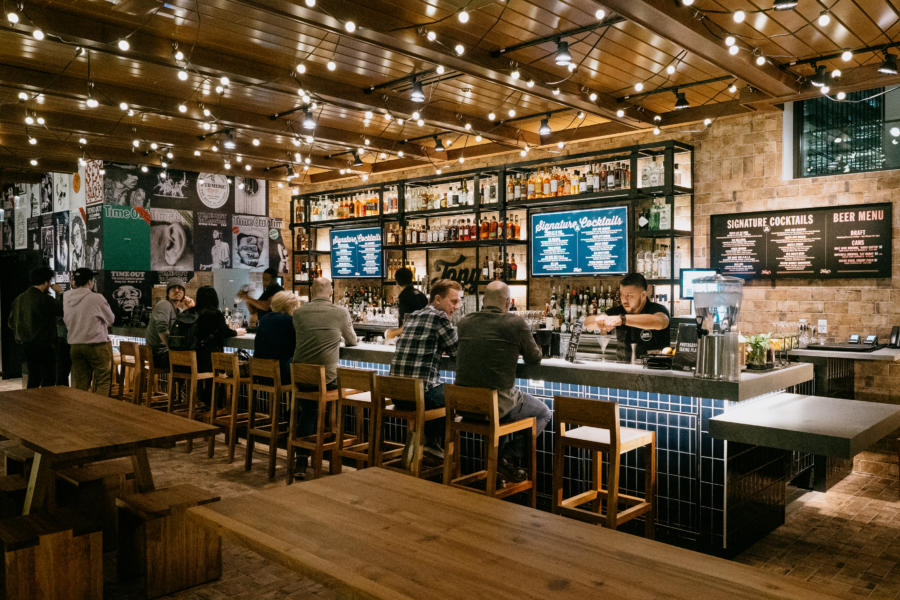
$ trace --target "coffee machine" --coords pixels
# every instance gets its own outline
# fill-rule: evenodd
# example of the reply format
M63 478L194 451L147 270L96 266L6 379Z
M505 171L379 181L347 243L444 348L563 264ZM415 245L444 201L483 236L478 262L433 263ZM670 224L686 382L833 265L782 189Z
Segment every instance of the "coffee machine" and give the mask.
M735 277L715 275L694 280L694 304L698 329L698 349L695 376L700 378L733 381L739 381L741 360L740 362L738 333L732 330L736 323L741 306L743 281Z

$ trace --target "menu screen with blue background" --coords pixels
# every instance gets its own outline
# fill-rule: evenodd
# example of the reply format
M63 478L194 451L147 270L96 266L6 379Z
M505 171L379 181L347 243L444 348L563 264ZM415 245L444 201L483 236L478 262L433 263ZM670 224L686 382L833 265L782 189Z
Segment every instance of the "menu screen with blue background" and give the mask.
M532 214L530 218L531 254L530 264L533 276L619 274L628 273L628 214L626 206L612 207Z
M330 234L331 260L331 272L333 278L373 277L381 277L382 271L382 243L381 230L378 226L373 228L332 230Z

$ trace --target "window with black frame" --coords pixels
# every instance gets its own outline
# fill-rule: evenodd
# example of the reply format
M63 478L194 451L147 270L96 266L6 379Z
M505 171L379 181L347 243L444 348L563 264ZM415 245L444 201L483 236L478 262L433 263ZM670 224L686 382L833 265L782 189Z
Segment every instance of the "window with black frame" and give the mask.
M795 171L800 178L900 168L900 88L880 88L848 93L842 102L826 95L795 104Z

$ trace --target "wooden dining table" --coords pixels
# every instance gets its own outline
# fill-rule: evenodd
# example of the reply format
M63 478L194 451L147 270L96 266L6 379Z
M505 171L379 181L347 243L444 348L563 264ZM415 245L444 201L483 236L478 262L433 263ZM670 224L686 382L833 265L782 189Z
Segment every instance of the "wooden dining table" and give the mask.
M378 468L371 468L235 497L189 509L189 516L262 554L334 589L340 597L389 599L432 598L534 598L615 599L696 598L821 600L833 597L802 582L714 557Z
M50 501L55 469L130 455L134 468L136 489L143 492L155 489L146 451L148 447L169 445L177 441L215 434L219 429L208 424L161 412L101 395L68 387L57 386L0 392L0 434L18 441L35 452L25 499L24 515L36 510Z

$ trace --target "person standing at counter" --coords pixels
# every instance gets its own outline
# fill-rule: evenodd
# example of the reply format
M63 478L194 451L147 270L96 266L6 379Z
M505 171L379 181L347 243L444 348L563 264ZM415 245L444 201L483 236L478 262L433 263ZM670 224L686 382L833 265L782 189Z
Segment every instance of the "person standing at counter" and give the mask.
M448 279L440 279L433 284L430 291L430 303L426 307L407 316L391 362L390 374L423 379L426 409L445 407L443 387L440 381L440 364L443 352L455 359L457 353L458 341L456 328L452 324L450 318L460 305L462 288L458 282ZM443 446L441 440L444 429L444 419L436 419L425 423L425 452L443 461ZM414 453L415 437L410 435L403 453L403 464L406 469Z
M518 357L522 356L526 364L539 365L543 354L533 337L529 326L523 318L509 311L511 302L508 284L501 281L492 281L485 289L482 309L478 312L467 314L458 323L457 385L494 389L498 390L498 405L501 423L535 416L539 435L551 420L550 409L538 399L517 389L514 384ZM498 470L505 479L514 482L524 481L528 476L523 466L525 454L525 432L519 432L511 436L504 436L500 441Z
M416 288L413 284L413 273L409 268L403 267L396 271L395 276L396 282L398 286L403 288L398 297L398 318L399 324L398 328L391 329L387 331L385 337L391 339L400 335L403 325L406 316L427 306L428 302L427 296Z
M52 386L56 384L55 348L57 339L56 318L58 313L57 305L48 292L55 273L47 266L34 268L29 275L29 287L13 301L8 319L8 325L13 333L15 341L22 346L28 375L27 388L47 386Z
M637 344L636 353L638 357L646 354L648 350L659 350L670 344L669 328L669 313L665 306L648 300L648 287L645 277L638 273L630 273L623 278L619 285L621 305L610 308L605 315L593 315L586 318L585 329L607 329L615 327L618 345L617 358L622 361L630 361L632 344Z
M350 315L346 308L333 304L331 299L333 291L331 280L325 278L316 278L310 287L310 301L295 310L292 318L296 341L293 362L320 365L325 367L326 383L327 389L337 389L337 367L341 339L348 346L355 346L358 342L352 324ZM316 434L317 402L309 400L300 400L301 413L298 426L298 432L290 432L289 435L307 436ZM300 477L304 476L309 460L309 450L302 448L298 450L297 466L292 466ZM298 389L312 389L311 386L298 386Z
M87 268L80 268L73 273L74 288L63 295L63 318L68 331L67 338L70 347L72 383L75 388L83 390L92 389L96 394L109 395L111 383L112 367L112 349L109 339L108 330L115 320L114 314L104 296L93 291L94 272Z
M178 313L194 306L194 300L185 295L185 284L183 280L176 278L172 278L167 282L166 297L154 306L151 315L145 334L146 341L154 355L154 366L162 368L168 368L169 362L167 345L169 333Z
M283 291L283 287L277 283L277 279L278 271L274 268L268 268L263 272L262 279L264 290L258 299L250 298L247 291L241 290L238 294L238 298L245 302L251 315L255 315L259 318L271 309L270 304L271 298L277 293Z

